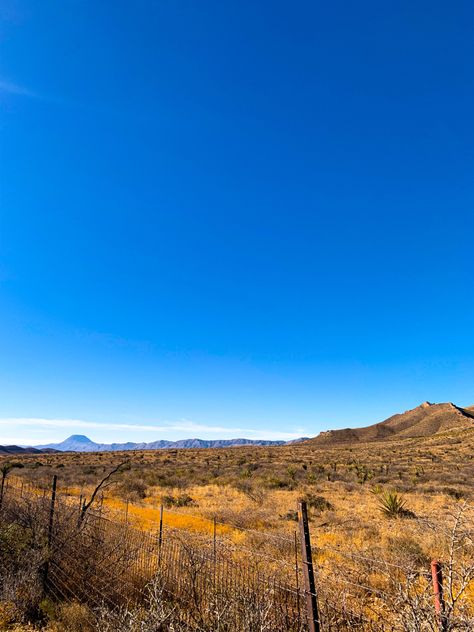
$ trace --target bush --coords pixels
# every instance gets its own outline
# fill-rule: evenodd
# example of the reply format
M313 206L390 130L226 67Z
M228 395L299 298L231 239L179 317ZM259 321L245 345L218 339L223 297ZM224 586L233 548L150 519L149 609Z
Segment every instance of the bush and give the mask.
M293 489L293 484L291 481L272 476L271 476L266 479L266 487L269 489Z
M234 486L237 490L244 494L254 502L260 504L262 504L265 499L265 491L261 488L257 486L253 485L247 481L237 481Z
M289 521L298 521L298 512L295 510L289 510L282 518Z
M88 607L76 602L61 604L58 608L53 621L47 629L52 632L92 632L97 629L94 624L94 619Z
M180 494L176 496L170 495L166 495L162 497L162 501L165 506L168 507L174 506L178 507L197 506L193 498L187 494Z
M144 499L148 488L147 484L143 480L136 478L130 478L125 480L120 484L119 491L120 495L124 498L129 499Z
M320 512L326 510L330 510L334 509L333 505L325 498L323 496L311 494L312 493L307 493L303 498L309 508Z
M377 501L378 499L379 508L386 517L391 518L409 517L414 516L412 512L406 508L406 501L403 496L395 492L386 491L378 495Z

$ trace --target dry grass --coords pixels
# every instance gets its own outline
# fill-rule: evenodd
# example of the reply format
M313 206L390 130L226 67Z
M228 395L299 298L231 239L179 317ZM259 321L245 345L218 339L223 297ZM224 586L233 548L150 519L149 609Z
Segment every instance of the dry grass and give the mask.
M293 536L297 525L294 520L297 500L304 497L308 500L317 564L323 577L327 569L342 568L352 554L393 563L405 568L428 568L431 558L448 559L447 539L439 536L450 524L450 514L464 501L474 503L474 431L450 432L432 437L322 448L309 443L282 447L246 447L225 449L148 451L121 453L61 454L16 457L25 467L14 471L16 480L32 483L38 494L49 487L52 475L58 475L62 492L78 499L80 495L89 497L96 483L112 468L125 459L131 460L129 468L117 475L115 484L107 489L103 503L107 508L149 530L157 530L161 504L165 503L164 522L166 526L202 534L210 534L217 519L217 535L243 547L269 550L276 547L275 541L263 544L257 533ZM391 519L380 510L380 498L384 491L394 491L404 498L406 512L398 518ZM386 586L386 577L375 567L360 561L360 567L371 586ZM474 582L470 582L462 598L463 605L474 615ZM292 555L291 551L272 551L273 555Z
M306 444L278 447L248 447L213 450L177 450L118 453L71 453L15 458L26 466L15 472L16 477L31 482L38 488L48 488L53 474L58 475L62 491L73 496L87 495L105 473L124 459L130 459L130 467L117 476L117 483L106 491L105 504L119 512L125 512L128 504L129 517L152 529L159 521L159 505L165 502L165 521L171 526L207 532L212 528L212 519L246 528L292 533L295 527L292 519L298 498L306 495L323 497L333 509L316 508L311 511L316 539L328 532L352 540L383 542L385 535L395 529L381 514L374 488L397 491L406 501L406 508L416 514L442 521L444 512L460 499L472 500L474 495L474 431L463 430L429 438L324 448ZM173 498L188 497L190 502L184 506L173 506Z

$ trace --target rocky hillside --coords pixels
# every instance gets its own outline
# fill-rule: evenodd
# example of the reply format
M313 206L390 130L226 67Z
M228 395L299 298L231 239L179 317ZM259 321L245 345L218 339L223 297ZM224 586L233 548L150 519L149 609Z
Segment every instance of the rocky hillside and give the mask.
M474 407L462 408L450 403L433 404L426 402L415 408L395 415L383 421L366 427L352 429L330 430L322 433L309 441L318 445L359 442L366 442L391 439L398 439L418 437L426 437L452 430L460 430L464 428L474 428Z

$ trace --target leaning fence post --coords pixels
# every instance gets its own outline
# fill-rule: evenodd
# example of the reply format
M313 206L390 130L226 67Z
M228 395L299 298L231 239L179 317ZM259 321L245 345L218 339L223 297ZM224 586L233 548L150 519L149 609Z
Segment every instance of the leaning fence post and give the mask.
M443 594L443 580L441 564L436 560L432 560L431 564L432 584L433 584L434 600L436 616L439 626L440 632L445 632L447 629L447 620L445 614L445 606Z
M300 500L298 510L298 516L300 531L302 557L303 575L305 587L306 607L308 620L309 632L321 632L314 574L310 537L306 502Z

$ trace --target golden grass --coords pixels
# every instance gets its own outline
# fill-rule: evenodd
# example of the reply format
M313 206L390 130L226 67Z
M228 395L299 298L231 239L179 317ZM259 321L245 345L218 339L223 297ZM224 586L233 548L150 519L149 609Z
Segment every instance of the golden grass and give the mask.
M446 540L416 519L387 519L382 513L374 487L395 490L403 495L408 508L416 517L428 519L442 530L450 526L450 515L462 501L474 501L474 432L464 431L429 438L334 447L324 449L305 444L285 447L249 447L214 450L176 450L123 453L38 455L15 458L26 466L23 470L15 470L14 481L29 481L39 494L49 488L52 474L59 475L59 493L66 493L76 502L80 495L89 499L96 484L118 463L128 458L131 467L116 477L116 484L106 490L103 502L105 510L142 528L156 533L159 527L160 505L165 504L163 526L194 534L212 536L215 517L217 535L237 545L235 555L244 557L249 549L264 552L274 559L295 559L291 544L297 525L293 518L299 498L322 498L323 502L310 509L310 527L317 566L322 574L345 568L357 574L359 562L350 555L367 556L367 562L360 562L365 581L376 590L383 591L388 581L382 566L369 560L389 561L401 567L392 571L399 574L412 563L428 570L431 558L447 559ZM474 580L461 598L474 615ZM282 547L267 535L287 537L290 544ZM169 506L183 496L191 500L184 507ZM418 589L421 593L427 580L420 576ZM374 616L368 608L366 618Z
M165 507L164 525L207 535L212 533L214 516L218 522L217 533L237 543L252 544L253 531L279 534L292 537L297 526L292 518L299 498L306 495L322 496L333 508L310 511L313 542L320 548L330 547L350 551L366 551L377 557L392 549L392 555L409 555L404 550L399 554L396 550L410 537L427 557L442 557L445 552L436 537L430 532L421 533L417 522L408 520L386 520L371 489L376 485L402 493L410 510L417 516L423 516L441 525L448 524L448 514L458 502L458 498L472 500L474 496L474 431L464 430L430 437L323 448L308 444L277 447L249 447L207 450L176 450L117 453L57 454L15 457L26 467L15 471L16 478L29 481L38 488L49 487L53 473L59 476L59 490L77 498L81 494L89 497L95 485L110 469L125 459L130 460L130 468L116 477L118 483L106 491L104 505L123 517L128 505L129 519L149 530L158 530L160 505L164 500L185 494L193 500L189 507Z

